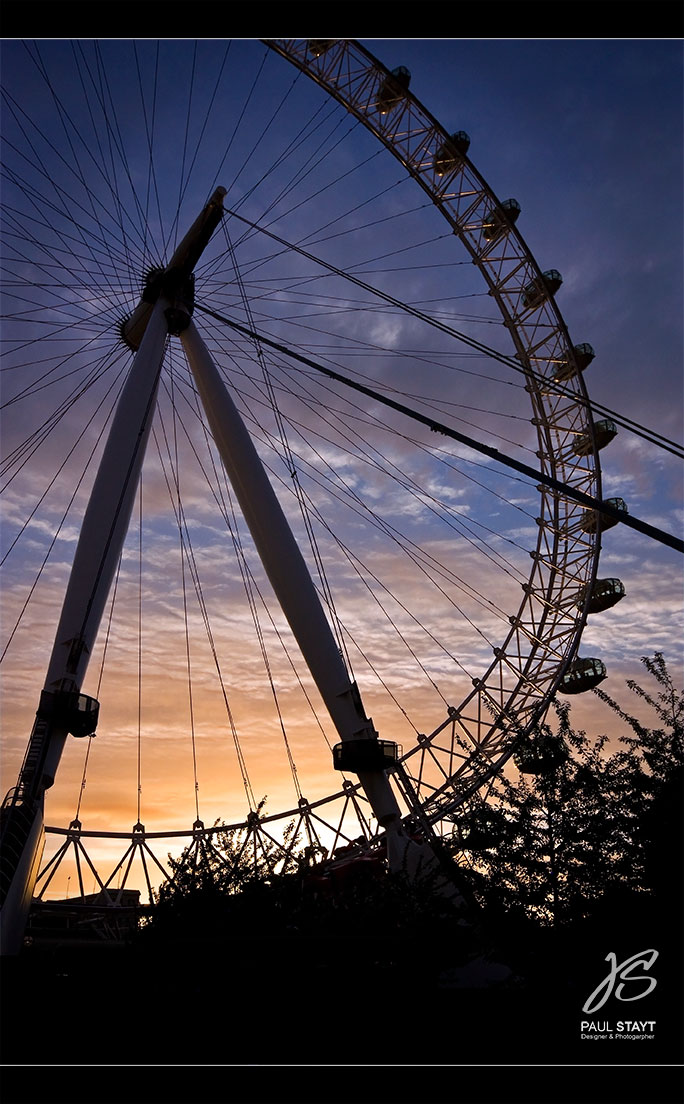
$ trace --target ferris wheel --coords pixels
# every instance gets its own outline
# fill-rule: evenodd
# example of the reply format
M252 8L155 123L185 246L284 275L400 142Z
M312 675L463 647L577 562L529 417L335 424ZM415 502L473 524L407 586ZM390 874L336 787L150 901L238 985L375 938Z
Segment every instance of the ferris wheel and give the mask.
M54 891L71 860L74 891L119 896L137 859L150 891L167 873L154 841L211 843L217 818L242 833L243 845L278 866L304 843L312 862L345 850L363 854L395 830L403 839L451 833L468 804L515 756L520 769L541 770L559 753L538 737L554 695L588 690L606 676L600 658L578 655L584 621L624 595L620 580L596 578L602 533L626 505L611 498L604 514L585 505L602 501L598 454L616 427L592 419L583 374L594 355L590 345L572 343L555 300L563 277L537 264L520 233L518 200L498 197L471 162L469 135L443 127L413 94L407 68L388 69L356 41L272 41L13 44L6 63L4 245L5 344L3 449L6 749L21 770L3 808L14 822L9 879L22 867L23 896ZM41 861L42 800L46 782L49 849Z

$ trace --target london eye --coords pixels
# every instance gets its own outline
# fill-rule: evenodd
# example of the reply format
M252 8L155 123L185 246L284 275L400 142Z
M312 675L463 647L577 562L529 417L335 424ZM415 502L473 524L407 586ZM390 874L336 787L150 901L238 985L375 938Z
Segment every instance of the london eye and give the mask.
M340 853L371 854L394 832L406 842L449 834L508 761L538 771L553 754L538 735L554 697L589 690L607 675L603 660L579 647L587 617L602 617L625 593L620 579L598 573L602 534L628 509L622 498L602 495L599 455L618 427L592 412L584 376L595 354L586 334L571 338L561 313L562 260L536 260L524 240L525 210L477 170L477 143L454 120L438 121L417 98L406 66L391 68L353 40L12 43L5 67L3 267L4 737L18 778L4 801L8 830L3 890L10 902L55 891L120 895L134 869L150 893L168 873L161 854L186 840L211 846L217 820L242 834L244 846L278 866L305 844L313 863Z

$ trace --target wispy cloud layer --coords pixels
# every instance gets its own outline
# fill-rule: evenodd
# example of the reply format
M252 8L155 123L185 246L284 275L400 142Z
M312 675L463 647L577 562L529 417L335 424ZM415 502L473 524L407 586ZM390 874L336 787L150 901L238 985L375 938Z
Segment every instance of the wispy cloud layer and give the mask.
M514 352L487 288L433 204L377 142L300 81L273 114L293 75L266 51L265 76L245 99L266 48L244 39L224 74L220 41L200 43L203 75L190 106L172 81L159 103L153 177L137 91L125 78L131 43L102 44L119 131L118 192L112 200L111 173L95 172L88 191L57 151L67 132L84 175L101 146L73 75L67 42L39 44L63 104L49 97L37 68L26 69L18 43L3 43L5 83L36 124L35 150L54 157L49 215L35 212L46 186L33 154L8 168L6 281L31 297L28 308L12 297L6 334L3 454L16 462L3 493L2 554L25 529L3 565L2 647L13 636L3 663L3 779L6 790L16 780L38 701L64 590L111 405L131 361L116 325L137 301L145 269L161 261L218 178L231 184L226 204L322 258L324 265L282 248L236 219L226 219L197 273L197 299L333 367L535 466L539 444L523 378L333 272L349 266L362 279L494 348ZM198 410L197 396L174 337L171 342L143 477L117 579L113 612L107 609L84 688L102 701L101 721L84 780L85 742L70 740L48 806L48 819L68 823L81 800L82 819L97 830L132 826L139 814L148 828L187 828L199 812L206 823L241 817L246 808L238 745L258 799L268 793L270 811L297 804L291 763L309 800L338 788L328 746L337 739L270 588ZM409 422L234 334L198 311L194 314L245 418L353 667L366 707L381 734L408 746L466 696L509 630L532 568L540 501L536 488L484 456ZM543 269L556 265L565 278L557 299L575 343L591 341L598 355L584 376L592 399L670 439L682 435L681 50L669 42L391 41L369 44L387 65L409 64L416 95L447 128L472 131L471 157L498 196L517 195L523 208L519 229ZM617 607L589 619L580 650L607 663L609 692L619 697L626 679L641 676L640 656L662 650L674 668L682 661L682 557L622 526L605 532L599 576L622 578L628 595ZM630 512L671 533L682 531L682 468L671 452L622 428L603 456L603 495L624 497ZM189 155L179 180L177 160L177 96L187 106ZM604 708L591 696L572 705L583 727L610 723ZM182 41L163 43L164 73L184 71L188 53ZM11 143L24 141L12 112L3 121ZM205 113L214 80L222 110ZM330 609L316 556L320 556L334 601ZM17 237L14 205L24 213L24 242Z

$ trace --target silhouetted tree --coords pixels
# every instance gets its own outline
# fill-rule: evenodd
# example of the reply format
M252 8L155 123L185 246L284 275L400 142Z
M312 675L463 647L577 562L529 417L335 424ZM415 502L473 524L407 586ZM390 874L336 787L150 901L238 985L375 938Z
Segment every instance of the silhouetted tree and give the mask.
M664 878L681 883L681 867L672 866L673 850L681 849L681 827L684 695L676 689L661 653L641 661L660 689L655 697L632 680L626 685L655 712L662 727L649 728L599 689L594 692L630 727L632 734L620 737L623 748L608 754L609 736L592 737L571 727L569 705L556 702L557 730L543 724L534 737L536 753L518 756L522 765L533 765L535 773L521 773L518 779L498 778L485 804L471 814L471 821L487 819L497 828L485 845L468 848L468 826L460 836L472 861L473 879L484 905L511 914L520 913L544 923L562 924L592 916L599 902L611 895L653 894Z
M282 849L260 833L227 828L216 836L199 835L174 864L174 883L163 890L145 938L203 943L220 949L235 936L239 968L276 973L295 960L305 975L320 979L365 961L365 968L393 970L405 985L407 960L416 984L433 984L441 970L484 954L525 973L531 963L538 979L557 953L553 939L570 939L581 960L581 941L591 940L592 923L612 932L620 928L623 907L642 917L660 900L673 933L681 910L681 799L683 694L676 690L661 655L642 661L659 688L655 697L634 682L628 685L656 714L660 726L651 728L630 715L605 694L600 695L628 727L628 734L611 746L608 735L593 737L572 728L569 705L557 702L554 726L541 725L532 744L519 744L518 759L522 766L535 764L536 771L498 777L485 799L476 800L455 831L452 843L481 911L465 922L427 885L413 885L400 875L390 875L380 861L353 863L333 875L326 864L308 864L306 850L290 834L285 863Z

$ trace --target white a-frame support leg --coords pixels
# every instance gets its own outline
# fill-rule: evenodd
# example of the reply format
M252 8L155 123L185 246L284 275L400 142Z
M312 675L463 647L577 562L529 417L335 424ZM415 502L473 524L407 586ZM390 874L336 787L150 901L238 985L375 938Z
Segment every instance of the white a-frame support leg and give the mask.
M265 570L321 696L342 741L377 740L377 735L371 720L366 717L357 686L351 681L306 564L247 429L214 362L192 322L181 338L216 444ZM379 824L385 828L390 869L404 872L413 880L430 875L438 892L455 899L459 896L452 881L442 873L435 852L428 843L417 843L403 832L399 807L385 770L378 769L356 772Z
M164 312L170 304L162 297L156 303L121 394L84 518L40 703L17 786L3 805L0 930L2 954L16 954L19 950L33 894L44 843L43 815L45 790L52 786L68 733L73 732L78 721L77 702L109 591L114 577L129 524L154 411L168 327Z
M181 337L216 444L267 575L341 740L378 739L372 722L365 714L356 685L351 681L306 564L247 429L214 363L195 326L192 322ZM359 779L379 823L390 830L400 827L400 811L386 772L373 770L359 772Z

